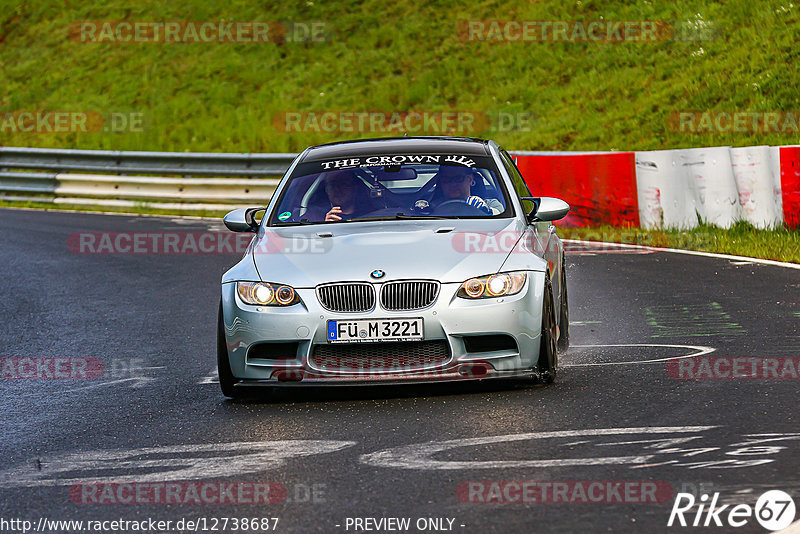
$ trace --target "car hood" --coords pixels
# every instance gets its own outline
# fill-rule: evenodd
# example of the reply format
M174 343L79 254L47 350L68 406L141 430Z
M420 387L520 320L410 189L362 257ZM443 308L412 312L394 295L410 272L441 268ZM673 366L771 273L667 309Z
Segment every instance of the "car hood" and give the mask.
M514 243L526 229L517 219L458 220L372 221L285 227L261 227L249 250L262 281L288 284L298 288L310 288L322 283L338 281L386 281L404 279L435 279L443 283L462 282L468 278L498 272ZM378 279L371 278L371 273L377 270L384 271L385 275ZM499 236L503 244L496 245Z

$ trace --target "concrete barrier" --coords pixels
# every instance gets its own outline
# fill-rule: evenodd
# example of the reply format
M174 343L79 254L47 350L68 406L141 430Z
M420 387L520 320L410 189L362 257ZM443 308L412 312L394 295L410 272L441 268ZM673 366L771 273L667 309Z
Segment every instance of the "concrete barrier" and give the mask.
M694 185L695 203L699 220L725 228L730 227L739 217L739 210L738 196L733 172L729 146L681 150L679 155Z
M563 225L584 226L595 224L607 224L617 226L639 226L639 210L633 152L609 152L607 153L543 154L517 153L517 164L534 196L552 196L561 198L570 204L571 210Z
M727 227L741 219L763 228L784 224L800 228L800 146L734 148L722 147L635 152L512 152L534 196L561 197L572 205L571 213L561 224L580 226L604 224L650 228L691 228L703 221ZM0 147L0 199L115 206L143 206L167 209L221 209L267 201L296 154L215 154L60 150Z
M642 228L692 228L698 224L695 187L688 171L679 156L680 151L674 150L636 152L636 176L639 204L639 217Z
M780 148L780 183L781 189L782 209L784 221L787 225L793 228L800 228L800 146L785 146Z
M773 155L769 147L764 146L744 147L730 149L732 165L741 213L740 218L759 228L770 228L780 225L783 221L783 216L780 205L776 200L781 197L775 194L775 185L777 180L774 174L775 168L772 162Z

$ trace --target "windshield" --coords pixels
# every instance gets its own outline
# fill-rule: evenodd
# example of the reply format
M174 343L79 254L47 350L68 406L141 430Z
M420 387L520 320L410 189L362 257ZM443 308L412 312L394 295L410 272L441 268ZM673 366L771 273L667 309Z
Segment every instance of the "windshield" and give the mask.
M505 189L491 157L451 155L408 155L394 154L390 155L304 163L297 166L285 187L269 222L270 226L346 222L360 220L404 219L409 218L483 218L512 216L512 211Z

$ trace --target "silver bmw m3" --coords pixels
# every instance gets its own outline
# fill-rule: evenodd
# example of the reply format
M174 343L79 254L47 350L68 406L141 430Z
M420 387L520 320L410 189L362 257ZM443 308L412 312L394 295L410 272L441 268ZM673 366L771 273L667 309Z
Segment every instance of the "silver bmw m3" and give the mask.
M244 257L222 276L217 345L219 379L224 396L237 397L249 386L299 386L313 384L375 384L506 378L528 378L552 383L556 373L559 353L568 347L569 323L563 246L551 222L565 217L570 207L559 199L533 196L510 155L493 141L450 137L399 137L336 143L308 148L294 160L266 207L239 208L223 218L229 230L254 233Z

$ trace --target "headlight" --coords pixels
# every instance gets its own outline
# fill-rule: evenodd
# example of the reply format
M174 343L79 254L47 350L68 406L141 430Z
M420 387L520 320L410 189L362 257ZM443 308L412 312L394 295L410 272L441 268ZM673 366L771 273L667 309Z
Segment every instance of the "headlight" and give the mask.
M237 291L239 296L242 301L250 305L273 306L288 306L298 303L300 300L295 290L290 286L272 283L256 282L237 282Z
M469 279L462 284L457 293L458 297L470 299L491 298L516 294L522 290L526 280L526 273L522 272L512 272L510 273L502 273Z

